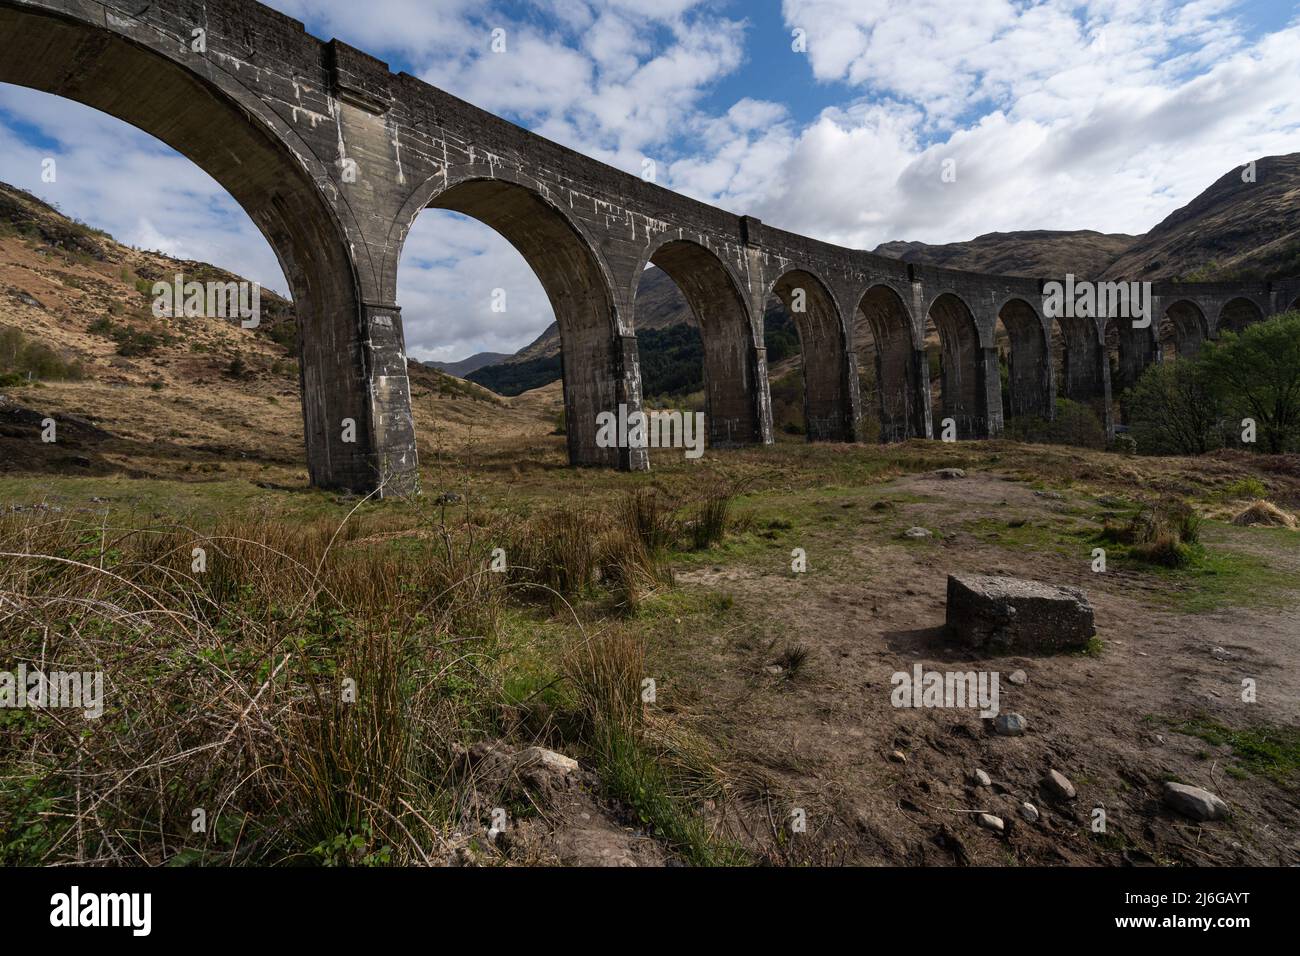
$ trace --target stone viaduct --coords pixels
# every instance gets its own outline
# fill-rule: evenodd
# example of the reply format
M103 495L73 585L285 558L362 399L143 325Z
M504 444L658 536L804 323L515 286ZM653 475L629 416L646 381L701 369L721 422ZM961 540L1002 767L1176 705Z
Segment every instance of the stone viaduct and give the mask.
M875 364L882 440L936 435L939 420L953 418L960 438L994 437L1008 415L1051 415L1057 394L1093 404L1109 424L1112 393L1161 356L1159 328L1167 316L1178 353L1189 353L1220 332L1283 310L1300 298L1300 280L1269 284L1155 284L1154 320L1147 330L1093 319L1058 319L1063 362L1052 361L1053 321L1043 316L1042 280L980 275L914 265L809 239L689 199L538 137L340 42L317 40L297 21L250 0L0 0L0 80L56 94L111 114L157 137L202 167L240 203L274 248L289 282L299 318L302 397L310 478L319 486L403 493L418 487L416 449L396 277L403 243L418 213L430 206L457 211L491 226L518 249L542 281L560 326L570 462L636 469L648 468L647 450L597 447L597 412L641 405L635 314L637 284L647 262L662 267L678 285L698 318L705 350L706 420L713 445L771 442L772 426L762 323L765 304L773 294L788 307L801 338L807 431L812 440L854 441L863 435L858 361L869 353ZM934 409L925 342L931 322L940 339L940 385ZM1000 324L1009 342L1009 407L1003 408L997 341ZM1118 354L1118 382L1112 382L1107 333ZM355 441L343 441L347 419L355 424Z

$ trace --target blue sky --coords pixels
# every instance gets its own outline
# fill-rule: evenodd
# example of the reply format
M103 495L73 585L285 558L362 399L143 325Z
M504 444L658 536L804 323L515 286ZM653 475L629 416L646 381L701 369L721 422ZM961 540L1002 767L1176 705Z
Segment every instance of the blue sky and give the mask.
M844 245L870 249L886 240L961 241L993 230L1091 228L1109 232L1142 233L1233 167L1259 156L1300 150L1300 22L1295 4L1270 0L792 0L745 3L701 0L366 0L274 0L271 5L302 20L317 37L338 37L487 109L610 164L638 173L644 157L656 160L659 183L738 213ZM230 197L191 163L141 132L71 102L0 84L0 179L24 187L132 245L214 262L284 291L285 283L270 249ZM551 322L544 293L524 262L502 239L475 221L430 209L420 216L407 243L398 280L409 351L416 358L456 359L479 350L513 352ZM507 30L508 54L487 52L493 27ZM58 182L41 182L41 160L58 160ZM507 289L508 312L490 309L495 288ZM939 176L947 160L957 163L955 183ZM791 49L796 29L807 39L804 51Z

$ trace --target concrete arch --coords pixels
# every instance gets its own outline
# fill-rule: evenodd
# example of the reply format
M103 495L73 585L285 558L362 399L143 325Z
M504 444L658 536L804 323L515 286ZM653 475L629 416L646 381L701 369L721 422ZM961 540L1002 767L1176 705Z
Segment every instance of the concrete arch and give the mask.
M390 492L415 483L417 472L400 317L395 307L370 313L363 305L370 292L351 252L356 225L345 202L340 202L329 170L288 124L214 59L190 54L187 46L163 34L141 29L127 36L105 26L103 9L88 3L73 16L27 7L0 6L0 80L71 99L116 117L161 140L198 165L230 193L266 237L290 284L299 326L299 354L308 467L313 485L369 491L387 477ZM344 419L356 422L355 442L342 441Z
M1009 297L998 307L995 322L1006 330L1009 345L1007 358L1008 382L1004 413L1008 417L1035 416L1046 419L1051 417L1051 365L1050 336L1036 308L1027 300L1021 297Z
M581 217L572 214L565 204L559 201L544 182L519 170L491 162L476 162L451 165L435 166L436 172L411 190L398 210L389 233L382 274L395 288L395 278L404 243L417 217L426 208L441 208L437 198L457 187L473 183L489 181L516 187L532 196L538 208L565 225L581 241L599 272L615 303L631 300L618 287L613 272L601 251L599 241ZM616 318L619 335L633 335L634 331L632 320L619 309ZM634 296L634 284L627 292Z
M944 292L935 296L928 306L926 316L936 329L940 340L940 400L934 423L934 432L942 438L943 419L952 419L956 427L956 437L960 439L983 438L989 435L988 365L974 313L964 299L952 292Z
M1105 320L1104 337L1107 362L1111 369L1112 398L1120 401L1125 391L1133 387L1147 367L1158 360L1158 324L1153 322L1145 327L1134 327L1132 318L1109 318Z
M1193 300L1184 298L1173 301L1165 309L1161 319L1158 334L1164 360L1176 357L1192 357L1199 351L1202 344L1209 336L1209 328L1205 310Z
M705 417L710 445L719 446L760 443L770 439L770 413L765 416L766 374L759 366L761 357L755 346L755 334L746 299L732 273L713 251L692 240L672 239L656 244L648 260L666 273L682 292L698 323L704 348Z
M834 296L818 276L802 268L791 268L780 275L769 286L769 294L777 297L792 317L800 338L804 383L804 404L807 440L852 441L856 438L858 408L855 363L848 347L849 335Z
M923 383L924 349L918 348L914 321L903 297L892 284L876 283L863 293L857 303L854 340L859 362L872 361L875 372L876 408L880 417L880 439L885 442L900 441L910 437L924 437L927 433L927 406L926 387ZM870 331L872 347L870 357L865 353L865 336L857 334L860 329Z
M466 215L492 228L518 250L540 281L550 302L560 332L567 445L571 465L604 465L633 471L648 468L647 449L601 447L597 442L599 413L617 412L622 405L628 413L641 410L640 380L635 341L628 318L620 315L610 275L597 250L580 228L540 191L511 177L475 175L462 169L452 176L438 176L415 191L407 205L423 201L423 208L440 208Z
M1108 401L1109 389L1109 361L1106 350L1104 334L1096 318L1061 315L1054 320L1053 367L1055 379L1055 396L1091 406L1104 423L1109 417Z
M1220 335L1225 331L1240 332L1249 325L1264 319L1264 310L1254 301L1243 296L1238 296L1224 303L1219 311L1216 321L1216 334Z

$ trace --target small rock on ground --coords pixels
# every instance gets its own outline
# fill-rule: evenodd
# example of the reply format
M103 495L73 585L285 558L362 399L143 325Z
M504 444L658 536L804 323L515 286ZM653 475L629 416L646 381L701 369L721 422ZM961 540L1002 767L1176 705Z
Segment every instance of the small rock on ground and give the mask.
M1025 671L1018 669L1009 675L1008 680L1013 684L1019 686L1027 683L1027 675Z
M1004 832L1005 825L1003 820L996 816L985 813L981 813L978 818L979 824L987 829L1000 834Z
M1036 806L1029 802L1023 802L1019 809L1020 816L1027 822L1034 823L1038 821L1040 815Z
M976 786L983 787L987 787L991 786L991 778L983 769L976 769L972 775L972 781Z
M1055 769L1050 769L1042 781L1043 787L1051 794L1061 799L1069 800L1076 796L1076 789L1070 780Z
M904 537L917 539L931 536L931 532L927 529L920 527L912 527L903 532Z
M993 723L994 729L997 734L1005 736L1020 736L1026 731L1027 723L1023 715L1016 713L998 714Z
M1166 805L1186 816L1199 821L1217 820L1226 817L1229 811L1227 804L1217 796L1201 788L1173 782L1165 782L1163 798Z

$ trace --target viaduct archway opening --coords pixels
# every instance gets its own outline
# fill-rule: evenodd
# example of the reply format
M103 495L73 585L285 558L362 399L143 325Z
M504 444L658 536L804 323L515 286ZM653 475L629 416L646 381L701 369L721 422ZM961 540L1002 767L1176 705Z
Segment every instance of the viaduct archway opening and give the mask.
M854 346L858 359L862 416L865 425L863 439L893 442L926 435L924 409L918 406L916 397L922 394L918 379L920 366L913 340L911 318L903 298L889 285L874 285L862 296L855 315Z
M1260 307L1249 299L1242 297L1237 297L1227 302L1220 311L1217 328L1220 335L1225 331L1239 333L1251 324L1263 320L1264 316Z
M1163 359L1167 361L1176 358L1192 357L1197 353L1208 334L1205 316L1199 306L1189 300L1179 300L1169 305L1160 321L1159 338Z
M1052 334L1053 367L1055 372L1056 397L1087 406L1096 416L1099 424L1104 426L1111 412L1106 406L1106 384L1109 378L1108 358L1104 340L1098 339L1098 328L1093 318L1077 316L1059 316L1053 321Z
M796 269L786 273L773 284L772 291L793 322L798 334L801 356L803 383L804 426L809 441L848 441L853 439L854 428L844 331L839 312L832 295L820 279L806 271Z
M571 464L637 467L628 449L598 445L597 416L603 411L617 414L620 404L628 405L628 413L639 408L639 396L628 396L622 386L621 364L628 356L617 325L611 287L588 243L558 210L529 188L505 180L473 178L456 183L433 196L427 207L450 210L480 221L505 238L521 254L542 284L555 316L561 340L566 442Z
M1152 326L1134 328L1133 318L1107 318L1105 326L1105 351L1110 373L1112 407L1115 421L1127 422L1127 413L1124 401L1124 393L1133 387L1146 369L1156 358L1156 339Z
M973 313L963 300L953 293L944 293L933 301L928 312L925 338L931 384L933 438L944 437L945 419L952 419L957 438L961 440L988 437L987 397L983 395L985 371L981 367L983 354Z
M995 341L998 352L1004 418L1008 423L1016 419L1030 417L1045 419L1051 418L1051 405L1047 371L1048 367L1049 343L1035 308L1024 299L1014 298L1004 304L998 314L995 330Z
M4 36L4 54L0 58L0 80L64 97L114 116L159 139L201 168L230 194L267 239L289 284L298 324L298 349L308 471L313 485L368 490L384 477L397 484L414 476L415 465L409 418L399 412L407 406L405 368L388 370L383 394L372 393L370 361L375 353L402 353L400 322L362 336L361 293L343 227L306 168L311 151L301 144L291 145L291 130L274 128L275 118L255 113L261 104L242 98L240 84L212 63L202 76L152 49L98 26L30 10L0 7L0 36ZM354 421L353 441L345 440L345 421ZM385 430L402 436L389 444L380 437ZM385 447L401 449L396 459L387 459ZM370 337L384 340L373 349Z
M659 397L651 394L651 367L644 344L652 334L665 339L663 360L671 364L667 386L674 405L685 411L704 411L709 446L722 447L762 442L763 434L759 411L756 360L753 332L744 298L724 263L709 249L689 240L674 240L657 247L649 261L663 271L682 294L690 308L703 348L703 395L701 403L682 402L682 375L690 374L694 381L695 367L681 369L674 377L683 349L673 347L677 340L693 338L680 326L653 333L645 327L652 317L653 300L643 297L651 271L642 274L637 294L636 323L641 352L642 382L647 399Z

